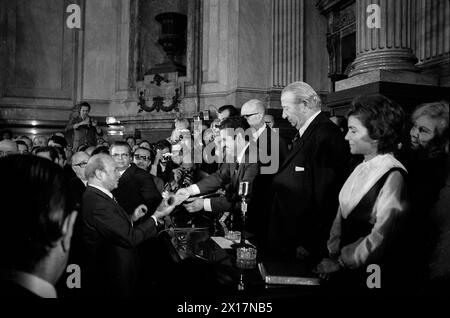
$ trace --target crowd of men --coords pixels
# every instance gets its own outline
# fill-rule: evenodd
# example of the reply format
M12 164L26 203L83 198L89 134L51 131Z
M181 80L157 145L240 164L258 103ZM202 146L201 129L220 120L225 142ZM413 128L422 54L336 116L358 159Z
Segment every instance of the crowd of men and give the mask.
M283 139L276 128L273 116L267 114L264 102L255 98L246 102L239 109L231 105L223 105L210 126L193 127L188 119L176 119L171 137L153 143L131 137L109 143L89 114L91 107L88 103L80 103L78 115L70 119L65 132L55 134L49 138L38 136L32 140L26 136L15 137L6 131L0 143L0 166L2 180L2 202L11 202L15 208L9 211L0 242L13 241L6 250L9 260L2 269L11 295L34 297L56 297L55 287L67 263L80 264L82 269L82 294L89 296L131 297L137 294L142 274L143 258L140 248L167 226L209 226L213 232L215 222L227 212L234 216L234 227L240 228L239 183L249 182L248 229L260 256L286 260L299 260L312 264L320 264L316 270L322 277L339 270L353 269L343 254L330 257L330 231L335 229L338 209L342 210L342 192L359 163L371 161L370 147L379 142L387 131L372 133L360 114L355 111L348 128L344 118L331 118L322 110L321 97L305 82L295 82L284 88L281 97L282 115L297 132L293 140ZM449 207L448 148L448 102L439 102L433 109L441 109L439 114L429 112L411 119L409 137L392 141L395 148L392 152L403 164L397 164L409 174L408 181L410 210L416 215L410 226L420 239L409 243L420 247L422 286L447 286L450 275L450 261L441 254L450 255L449 214L442 212ZM362 238L386 232L378 229L380 214L374 212L367 223L373 225ZM378 96L364 101L374 109L380 105L391 105L389 100ZM362 265L368 265L379 252L368 248ZM360 123L369 133L361 139L352 136ZM193 160L195 148L200 145L203 150L201 163ZM11 224L23 224L20 231L6 229ZM371 146L358 151L354 148L364 142ZM18 193L27 195L27 200L18 197ZM376 208L367 205L368 213ZM354 245L360 245L362 240L355 240Z

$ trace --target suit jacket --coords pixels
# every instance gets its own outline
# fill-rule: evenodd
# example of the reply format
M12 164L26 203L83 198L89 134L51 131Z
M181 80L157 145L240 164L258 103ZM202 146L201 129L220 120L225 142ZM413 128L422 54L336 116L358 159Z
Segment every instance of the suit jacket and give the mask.
M79 214L75 221L71 242L71 247L69 255L69 264L78 264L80 260L83 253L82 242L81 228L82 224L81 217ZM82 211L82 205L83 195L86 189L86 187L83 182L79 178L75 176L69 180L69 187L70 191L69 196L69 205L73 211L73 209L77 210L80 215Z
M271 140L275 136L273 131L270 127L266 126L266 128L256 141L256 150L258 151L257 160L260 167L260 171L256 176L253 182L252 194L248 208L248 216L247 227L249 231L256 235L254 241L258 246L260 252L267 246L267 230L272 203L273 195L271 187L274 178L284 160L287 156L288 152L288 148L286 140L280 136L276 140ZM266 161L270 158L269 162Z
M135 208L141 204L145 204L149 211L155 211L162 199L161 195L156 186L152 176L132 163L121 176L118 183L118 187L112 191L113 194L120 206L130 215L134 212Z
M288 257L293 257L296 249L299 245L307 250L313 258L319 259L327 254L326 244L331 226L338 207L338 194L348 175L348 161L349 155L348 146L341 131L321 112L311 123L301 137L295 142L288 156L281 166L273 181L273 188L274 196L269 226L269 244L273 250L280 251Z
M82 283L91 296L130 297L135 290L138 276L138 257L136 248L140 243L149 238L157 236L157 226L152 218L147 218L138 224L133 226L130 216L109 196L94 187L88 186L83 196L82 227L82 235L84 246L84 260L82 264L83 272L82 279L86 279Z
M221 197L211 198L211 207L213 213L219 213L233 210L235 203L239 200L238 191L240 181L250 181L249 189L249 193L251 193L253 181L256 176L259 172L259 167L257 163L245 163L245 162L238 165L237 163L224 163L220 166L219 170L198 182L197 185L200 189L200 193L206 193L215 191L224 186L226 193L225 197Z

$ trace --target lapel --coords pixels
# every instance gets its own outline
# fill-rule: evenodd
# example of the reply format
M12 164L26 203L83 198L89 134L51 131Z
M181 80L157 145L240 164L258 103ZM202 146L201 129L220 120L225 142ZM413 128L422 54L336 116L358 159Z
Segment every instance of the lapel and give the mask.
M124 184L131 180L134 173L134 165L135 164L131 163L130 167L128 167L122 175L119 180L119 184Z
M319 123L324 121L324 117L326 119L325 115L321 112L310 124L306 130L300 138L296 141L292 147L291 151L288 154L282 165L280 166L279 171L287 165L296 155L303 147L305 143L310 137L317 127Z
M132 224L131 220L127 213L123 209L116 201L108 196L108 195L96 188L88 185L86 191L91 191L93 192L97 195L102 197L102 198L106 200L116 208L123 217L125 217L130 224Z

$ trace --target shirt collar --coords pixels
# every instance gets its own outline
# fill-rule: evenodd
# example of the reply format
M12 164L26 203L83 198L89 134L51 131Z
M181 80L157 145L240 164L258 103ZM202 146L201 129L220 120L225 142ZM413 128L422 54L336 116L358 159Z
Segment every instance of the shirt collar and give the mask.
M299 130L299 133L300 137L302 136L308 127L314 119L318 116L321 111L319 109L319 111L312 115L304 124Z
M12 281L23 287L42 298L57 298L57 294L54 286L47 281L35 275L28 273L20 271L15 271L12 275Z
M122 176L129 167L130 169L131 163L127 168L121 171L119 171L120 176Z
M259 137L262 134L266 128L266 124L262 125L258 130L254 130L252 131L253 139L255 142Z
M104 187L92 184L89 184L90 186L95 188L99 190L107 195L112 199L114 199L113 195L110 191L105 188Z
M246 144L241 151L237 156L237 163L241 164L244 159L245 153L248 147L249 147L249 143L246 143Z

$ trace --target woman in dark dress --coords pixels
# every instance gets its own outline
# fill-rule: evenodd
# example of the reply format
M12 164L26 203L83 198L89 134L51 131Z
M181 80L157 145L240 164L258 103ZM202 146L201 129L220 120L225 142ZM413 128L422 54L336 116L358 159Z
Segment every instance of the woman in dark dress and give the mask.
M400 106L381 95L370 95L357 98L353 102L348 118L348 132L345 138L349 142L351 153L363 155L365 160L356 167L343 186L339 195L339 208L330 232L330 237L328 242L329 256L318 265L316 270L322 278L331 278L330 283L340 289L361 290L368 290L367 281L370 274L366 272L369 264L377 264L381 271L381 280L375 284L381 283L381 288L389 289L398 277L393 278L399 271L401 255L406 249L398 247L403 239L408 208L405 178L406 168L394 157L393 152L397 149L402 130L404 114Z

